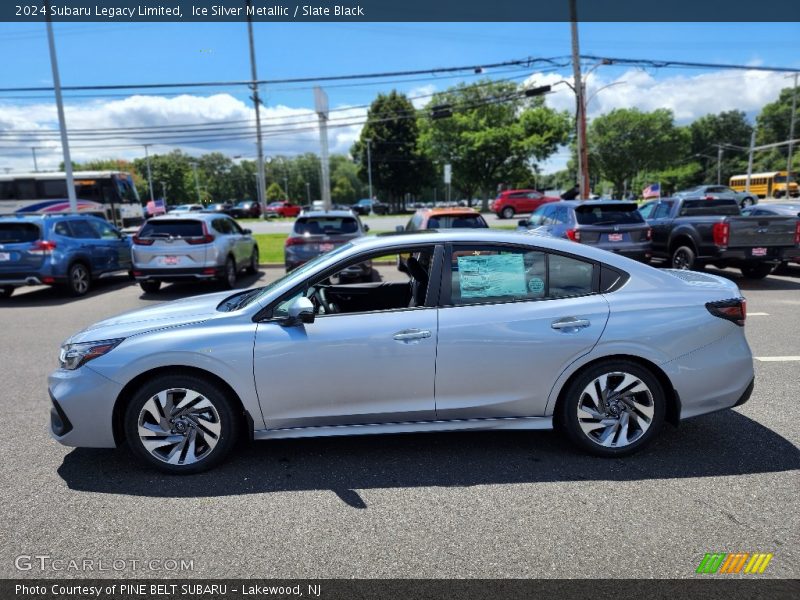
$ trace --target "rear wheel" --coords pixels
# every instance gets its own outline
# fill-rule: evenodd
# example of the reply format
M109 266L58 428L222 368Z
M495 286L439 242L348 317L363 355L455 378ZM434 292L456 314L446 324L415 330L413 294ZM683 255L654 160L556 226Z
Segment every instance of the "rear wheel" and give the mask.
M236 264L233 258L229 256L226 261L221 281L222 284L225 289L231 289L235 287L237 276Z
M622 456L635 452L650 442L657 433L663 423L666 405L665 393L658 380L649 370L638 364L627 360L608 360L592 366L574 380L570 385L559 407L558 419L572 441L584 450L596 455L606 457Z
M514 209L511 207L506 207L502 209L500 213L500 217L504 219L512 219L515 213Z
M247 268L247 273L254 274L258 272L259 256L259 250L257 246L254 246L251 256L249 264Z
M157 469L174 474L196 473L209 469L223 460L233 447L238 433L239 422L224 391L213 383L202 378L190 375L165 375L143 386L134 396L126 410L124 426L127 442L136 456Z
M745 208L751 206L755 204L755 199L751 197L745 197L741 202L741 208Z
M672 254L671 261L671 265L673 269L692 270L695 266L696 256L693 248L686 246L680 246L675 248Z
M762 279L768 276L774 269L773 265L767 264L760 264L752 266L744 266L740 269L744 277L748 279Z
M13 293L15 288L11 286L2 286L4 287L0 287L0 298L6 298L10 297Z
M67 286L70 295L77 297L83 296L87 294L91 286L91 278L89 270L83 263L75 263L70 266L68 273Z
M161 281L155 280L148 280L140 282L140 286L142 290L146 293L157 293L159 290L161 285Z

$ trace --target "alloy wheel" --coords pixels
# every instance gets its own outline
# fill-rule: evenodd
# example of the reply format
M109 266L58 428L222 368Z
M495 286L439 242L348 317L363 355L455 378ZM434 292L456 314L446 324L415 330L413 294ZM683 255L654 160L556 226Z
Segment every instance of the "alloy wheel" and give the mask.
M234 263L233 259L229 259L226 263L225 270L225 278L227 283L230 288L234 287L236 283L236 276L237 276L235 263Z
M583 389L577 404L578 423L585 436L597 445L609 448L623 448L636 442L647 432L654 419L655 405L652 391L641 379L627 372L617 371L604 374L594 379Z
M145 402L138 416L138 434L142 445L153 457L162 462L173 465L190 465L203 460L212 453L220 439L222 425L217 409L207 398L195 390L184 388L171 388L159 392Z
M89 273L83 265L77 264L70 270L70 281L73 292L77 295L83 295L89 290Z
M690 257L686 251L682 249L678 249L675 253L673 257L673 268L677 269L686 270L690 269L691 263Z

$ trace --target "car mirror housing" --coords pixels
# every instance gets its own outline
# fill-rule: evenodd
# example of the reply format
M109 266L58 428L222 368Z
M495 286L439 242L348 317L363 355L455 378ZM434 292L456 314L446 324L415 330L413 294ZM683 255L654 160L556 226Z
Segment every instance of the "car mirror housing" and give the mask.
M369 225L365 224L364 225L364 230L365 232L369 232L370 228L369 229Z
M313 323L315 319L314 307L312 303L308 298L301 296L294 300L288 308L288 316L287 323L292 325L300 323Z
M518 221L518 226L523 227L527 227L532 223L528 220L526 219L522 219Z
M403 232L405 231L405 227L402 225L397 225L395 229L396 232Z
M252 234L252 230L248 228L244 228L246 229L243 229L243 233L247 235L248 235Z

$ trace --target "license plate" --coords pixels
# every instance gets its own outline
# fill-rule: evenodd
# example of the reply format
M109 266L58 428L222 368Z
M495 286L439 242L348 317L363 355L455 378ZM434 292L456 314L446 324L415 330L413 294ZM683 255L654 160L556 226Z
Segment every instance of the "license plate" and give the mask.
M329 251L334 249L334 244L330 243L322 243L319 245L320 251L325 252Z
M767 255L767 248L764 248L760 247L758 248L753 248L752 251L752 256L757 256L762 257Z
M11 259L11 255L10 253L2 252L0 254L0 261L10 261Z
M176 256L167 256L163 257L163 264L168 265L177 265L178 263L178 257Z
M610 233L612 234L608 234L608 240L611 242L621 242L623 239L623 234L619 233Z

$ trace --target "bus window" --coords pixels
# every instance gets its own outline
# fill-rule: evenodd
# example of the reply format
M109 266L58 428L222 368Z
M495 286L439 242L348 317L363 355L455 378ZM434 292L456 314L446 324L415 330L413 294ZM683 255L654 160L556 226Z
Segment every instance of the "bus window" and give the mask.
M117 187L117 191L122 202L132 204L134 203L139 204L139 198L135 188L131 177L115 176L113 179Z
M44 199L65 198L67 197L66 180L40 180L38 183L39 197Z
M16 184L16 199L23 200L32 200L37 199L36 181L32 179L18 179L13 182Z

